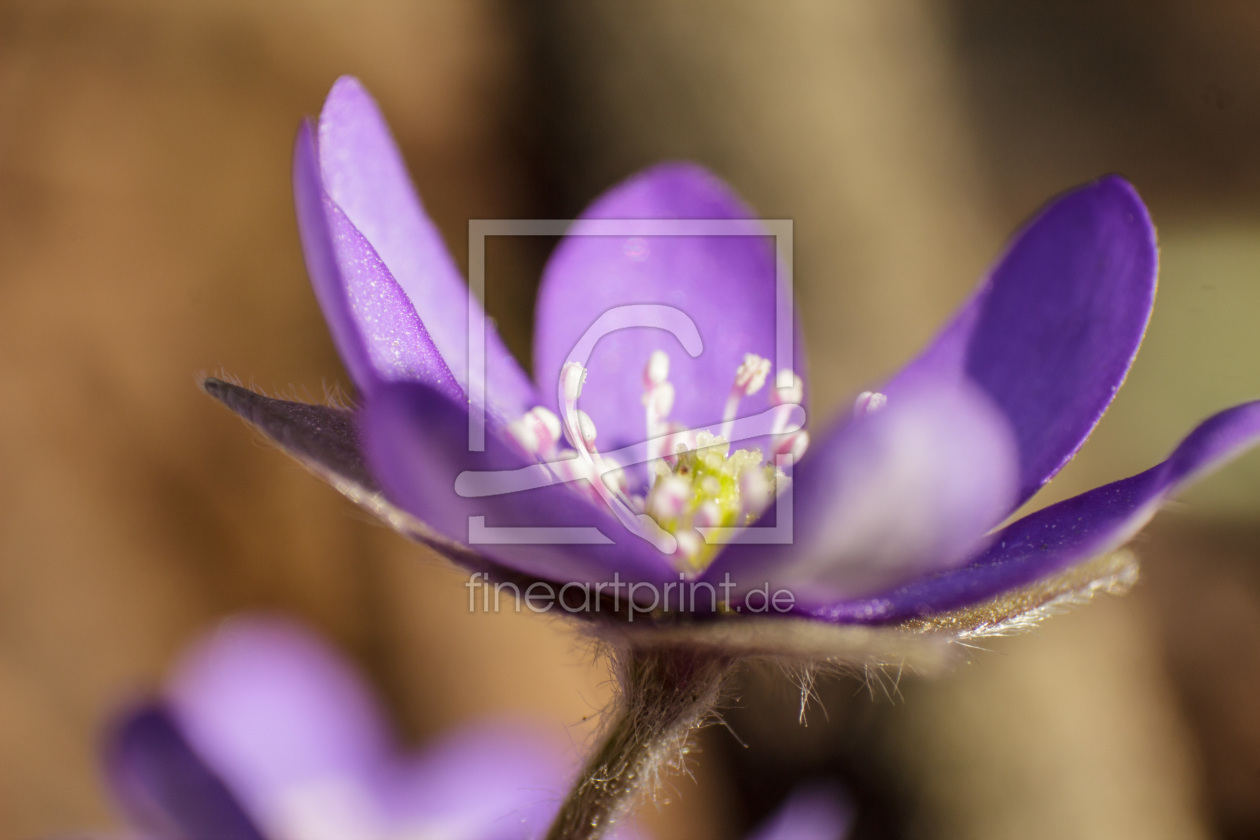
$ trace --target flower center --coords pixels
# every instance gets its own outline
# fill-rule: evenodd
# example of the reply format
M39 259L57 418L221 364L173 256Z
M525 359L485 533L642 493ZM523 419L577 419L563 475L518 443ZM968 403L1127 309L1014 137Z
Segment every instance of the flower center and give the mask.
M747 526L760 514L774 497L778 481L787 479L773 465L763 464L762 452L756 448L731 450L725 438L703 431L695 434L695 448L689 449L680 444L675 454L652 464L653 479L645 501L645 512L678 541L677 559L686 565L685 571L699 572L706 568L716 554L718 546L705 541L701 528Z
M725 403L719 432L689 429L669 419L677 392L669 379L669 356L659 349L650 355L642 375L646 439L644 444L649 478L644 493L631 492L622 464L596 446L597 431L591 418L576 406L588 371L576 362L566 363L561 374L561 417L539 406L508 426L508 431L523 449L546 463L558 479L587 489L629 529L672 556L680 572L694 574L704 570L715 557L720 543L706 541L705 530L744 527L756 519L790 480L775 464L789 465L799 459L808 445L808 434L801 428L788 429L803 397L802 381L793 374L791 387L770 390L770 436L773 460L767 461L758 447L731 450L730 440L736 428L741 401L763 389L771 366L767 359L748 353L737 369ZM560 449L561 433L573 449Z

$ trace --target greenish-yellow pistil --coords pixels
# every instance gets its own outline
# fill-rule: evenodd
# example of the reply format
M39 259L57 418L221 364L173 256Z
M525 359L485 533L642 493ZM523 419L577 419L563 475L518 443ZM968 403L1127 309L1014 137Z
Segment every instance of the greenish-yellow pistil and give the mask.
M775 467L764 464L761 452L757 448L730 450L726 439L706 432L696 434L695 448L680 450L667 459L655 462L653 483L646 500L645 511L665 530L674 535L678 542L679 556L693 572L703 571L713 559L721 545L705 538L700 529L741 527L749 524L773 497L777 477Z
M507 431L525 455L534 455L550 469L555 478L588 493L591 499L604 503L627 529L671 557L681 574L697 574L709 566L724 543L760 515L787 485L788 478L780 470L798 461L808 444L808 433L793 419L803 397L803 382L793 373L788 383L771 390L769 428L759 432L770 440L772 460L764 464L761 450L753 448L730 451L730 440L736 431L740 402L763 388L772 367L768 359L749 353L738 366L723 410L719 434L693 430L669 419L677 393L669 380L669 358L662 349L650 353L642 378L650 482L645 495L641 485L632 486L614 454L600 452L594 421L577 406L587 374L585 365L570 359L561 368L560 416L539 405L507 425ZM563 439L573 450L562 448Z

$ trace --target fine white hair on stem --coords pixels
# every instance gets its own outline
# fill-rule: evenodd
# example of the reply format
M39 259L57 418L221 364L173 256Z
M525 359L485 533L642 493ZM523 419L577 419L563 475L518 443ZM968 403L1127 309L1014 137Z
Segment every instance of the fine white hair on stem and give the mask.
M595 840L605 835L642 795L658 791L667 772L685 768L691 734L713 720L725 681L734 663L729 657L690 647L610 647L606 648L618 691L594 752L559 811L548 835L548 840Z

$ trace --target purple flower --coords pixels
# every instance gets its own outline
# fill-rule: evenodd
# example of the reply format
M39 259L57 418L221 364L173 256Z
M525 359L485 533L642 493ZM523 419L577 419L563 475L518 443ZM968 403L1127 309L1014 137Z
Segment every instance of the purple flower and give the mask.
M232 620L194 647L184 658L159 701L144 705L124 717L111 733L106 754L108 776L128 816L147 836L185 840L394 840L415 837L449 840L525 840L542 836L572 772L552 742L536 733L503 724L479 725L448 734L416 756L397 751L375 700L351 668L306 631L280 618L255 617ZM800 790L764 828L758 840L836 840L848 819L839 793L825 786ZM641 835L623 829L616 836L624 840Z
M866 645L881 632L852 625L886 625L951 637L1010 629L1065 601L1128 587L1135 561L1120 549L1172 493L1260 438L1260 402L1235 407L1207 419L1157 466L995 529L1069 461L1111 403L1137 351L1151 312L1158 268L1155 234L1146 209L1129 183L1111 175L1052 200L1015 238L976 292L924 351L892 379L857 397L853 413L802 429L805 376L800 331L779 321L776 253L755 215L715 177L690 164L659 165L613 188L586 211L553 253L538 297L532 383L489 326L485 328L483 381L466 325L482 314L422 207L378 109L355 79L336 83L317 122L299 132L294 163L295 194L304 253L318 299L362 403L355 411L274 400L214 379L206 389L347 495L411 536L494 580L597 586L613 579L654 585L732 582L717 609L656 611L641 632L678 633L733 649L824 653L854 637ZM722 222L724 235L600 235L608 219ZM750 616L766 592L790 592L790 615ZM598 537L596 545L560 538L505 539L495 534L569 534L575 527ZM788 520L790 499L791 542L770 540L773 524ZM484 451L470 451L470 432L484 415ZM789 350L792 368L773 367Z
M187 653L158 701L135 710L116 727L107 750L107 770L122 805L140 827L165 836L188 838L266 838L272 840L332 840L430 836L461 838L524 838L542 833L571 772L552 743L536 733L499 724L451 733L415 756L397 750L377 702L354 671L307 632L280 618L257 617L230 621Z

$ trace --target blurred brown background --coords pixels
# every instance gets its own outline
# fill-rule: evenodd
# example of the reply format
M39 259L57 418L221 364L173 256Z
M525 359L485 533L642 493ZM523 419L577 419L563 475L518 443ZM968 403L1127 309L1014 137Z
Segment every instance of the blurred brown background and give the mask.
M317 398L344 378L304 277L289 195L289 148L299 117L315 112L337 74L358 74L383 104L429 208L463 262L468 218L571 217L604 186L662 157L691 157L719 171L765 215L795 219L797 289L810 349L816 413L833 410L907 358L961 299L1013 228L1051 194L1110 170L1124 173L1143 193L1161 230L1163 266L1159 301L1144 350L1111 415L1042 503L1149 466L1205 414L1260 393L1260 8L1250 3L1106 2L1069 4L910 0L818 2L209 2L0 2L0 751L0 837L115 826L94 755L102 724L126 697L153 685L185 642L229 612L256 607L288 609L327 631L367 667L411 741L487 711L532 712L586 739L591 715L608 697L602 671L563 626L530 617L467 615L460 575L375 524L254 437L193 387L197 372L229 371L262 388ZM736 837L803 774L839 774L854 793L861 837L1252 837L1260 833L1260 459L1253 455L1189 494L1138 542L1146 578L1134 594L1055 619L1036 635L999 642L943 680L902 679L899 693L834 679L802 729L791 683L770 671L749 673L728 719L746 748L720 728L707 733L695 783L679 778L671 804L646 816L662 839ZM518 242L491 253L488 306L518 353L526 354L540 243Z

